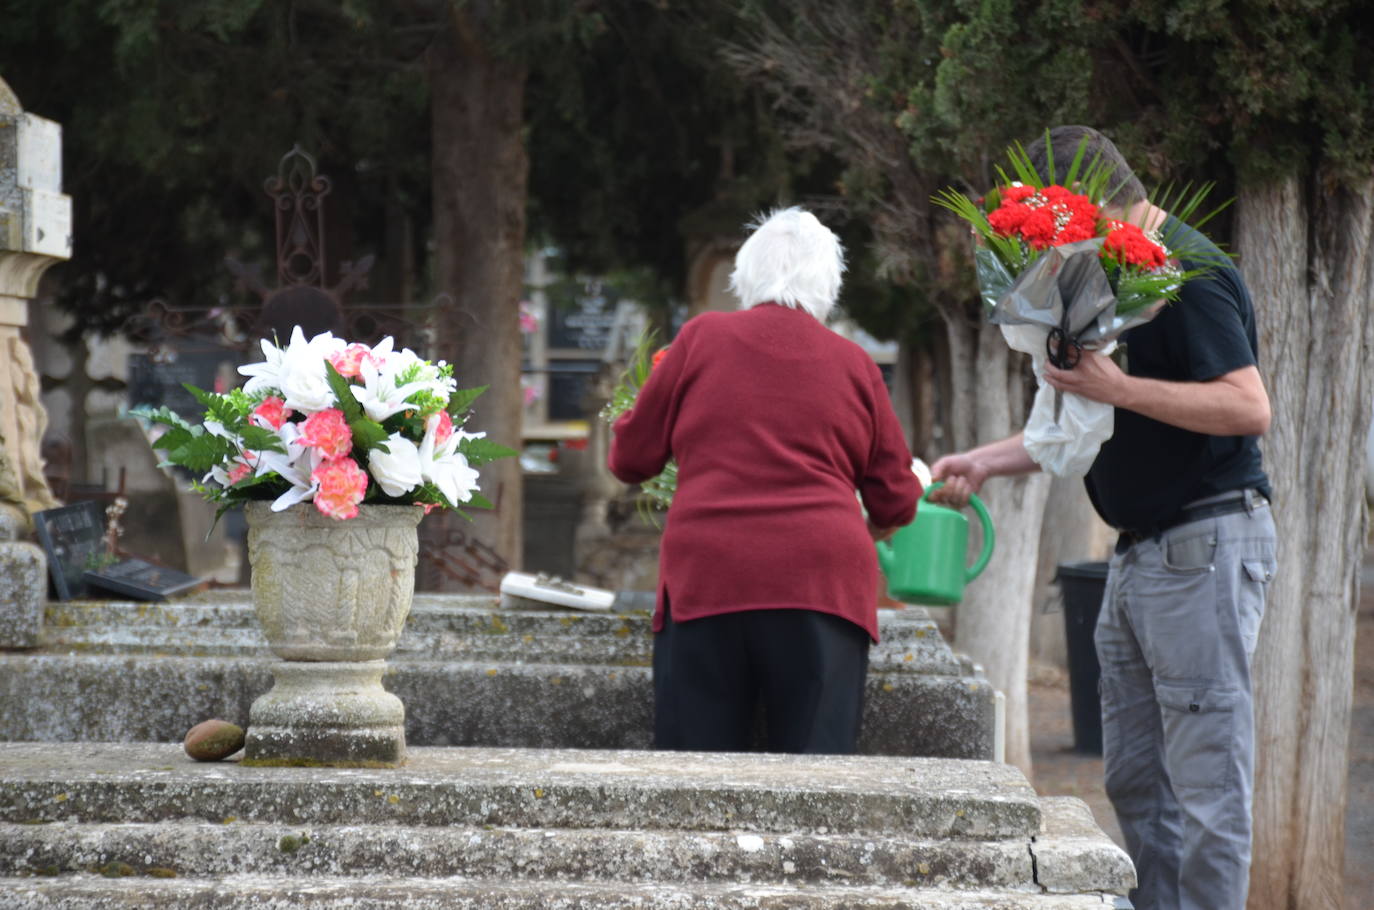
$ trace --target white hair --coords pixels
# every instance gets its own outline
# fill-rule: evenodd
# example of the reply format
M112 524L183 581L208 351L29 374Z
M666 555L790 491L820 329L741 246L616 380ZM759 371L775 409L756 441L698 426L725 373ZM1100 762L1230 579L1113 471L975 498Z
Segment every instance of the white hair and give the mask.
M838 237L811 213L797 206L775 211L753 224L754 230L739 250L730 280L730 290L739 298L741 310L761 303L772 302L804 310L823 323L837 300L845 268L842 246Z

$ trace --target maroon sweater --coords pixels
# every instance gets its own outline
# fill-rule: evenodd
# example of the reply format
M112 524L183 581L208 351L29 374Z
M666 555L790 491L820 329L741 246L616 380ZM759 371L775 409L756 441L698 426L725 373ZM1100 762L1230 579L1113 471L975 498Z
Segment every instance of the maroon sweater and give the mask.
M741 312L705 312L685 325L639 393L634 408L616 420L608 467L623 482L638 483L657 475L672 456L679 462L678 486L662 540L655 631L660 631L666 593L675 622L749 609L808 609L834 614L860 625L877 641L878 562L855 491L874 524L886 528L911 522L921 489L910 467L911 457L877 366L861 348L831 331L806 312L768 303Z

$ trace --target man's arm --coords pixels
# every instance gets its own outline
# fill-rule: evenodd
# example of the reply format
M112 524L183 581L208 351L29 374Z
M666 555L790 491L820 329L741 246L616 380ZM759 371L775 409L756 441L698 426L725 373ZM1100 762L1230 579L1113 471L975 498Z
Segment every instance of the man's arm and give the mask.
M979 492L983 484L989 477L1027 474L1039 471L1041 467L1029 457L1023 443L1023 432L1013 436L960 453L941 457L932 467L932 480L944 481L944 486L930 494L931 501L961 506L967 503L971 494Z
M1170 425L1195 432L1219 436L1263 435L1269 427L1271 414L1268 396L1257 368L1253 365L1240 368L1205 382L1171 381L1132 376L1125 373L1108 357L1086 352L1073 370L1061 370L1050 364L1045 365L1045 380L1056 389L1132 411Z

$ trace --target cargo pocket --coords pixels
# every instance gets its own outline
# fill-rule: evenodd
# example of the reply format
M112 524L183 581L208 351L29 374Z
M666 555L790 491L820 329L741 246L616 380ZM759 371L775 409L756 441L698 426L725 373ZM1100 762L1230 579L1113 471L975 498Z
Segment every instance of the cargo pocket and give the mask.
M1234 778L1234 710L1237 693L1205 687L1157 683L1156 692L1161 709L1166 765L1174 787L1197 788L1222 788L1232 785Z
M1264 612L1268 585L1273 576L1274 568L1274 561L1254 560L1246 560L1242 562L1243 576L1238 599L1238 621L1247 660L1253 657Z

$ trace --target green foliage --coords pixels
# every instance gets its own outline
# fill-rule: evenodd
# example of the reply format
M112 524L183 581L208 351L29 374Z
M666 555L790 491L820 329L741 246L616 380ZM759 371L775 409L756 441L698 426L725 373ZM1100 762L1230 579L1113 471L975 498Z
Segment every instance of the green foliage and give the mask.
M520 453L510 448L484 438L465 439L459 448L473 467L478 467L497 459L516 456Z
M488 389L488 384L476 388L456 390L452 395L448 407L450 415L456 419L467 411L475 400Z
M574 57L553 52L531 60L528 94L530 98L530 233L553 240L564 255L567 272L603 274L620 270L637 272L636 299L661 306L682 297L689 242L737 236L751 215L795 193L798 175L806 174L818 160L817 149L786 150L762 93L736 79L720 62L720 45L736 25L728 3L647 3L642 0L604 0L593 5L601 28L582 35Z
M652 370L655 352L660 350L655 344L655 332L649 331L639 338L600 417L610 424L634 406L634 402ZM637 500L637 510L645 521L657 526L654 510L667 510L671 504L677 485L677 462L671 459L659 475L641 484L641 493Z
M28 110L61 123L64 131L64 189L74 200L75 257L58 270L58 304L79 317L72 334L117 332L154 297L182 306L209 306L243 294L223 265L226 252L245 262L272 262L272 209L261 188L282 155L299 140L336 184L329 209L336 230L363 250L385 249L386 205L406 205L420 222L428 218L427 101L422 61L424 21L383 0L357 0L342 5L315 0L284 4L252 0L71 0L57 3L0 0L0 54L6 78ZM349 250L346 242L332 248L335 255Z

